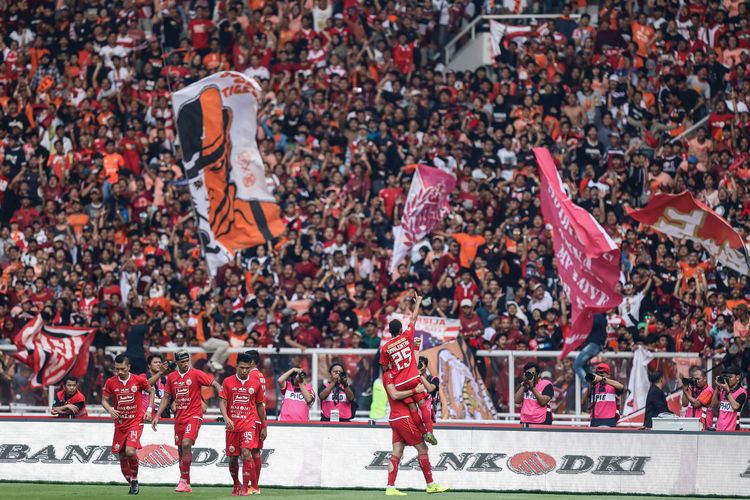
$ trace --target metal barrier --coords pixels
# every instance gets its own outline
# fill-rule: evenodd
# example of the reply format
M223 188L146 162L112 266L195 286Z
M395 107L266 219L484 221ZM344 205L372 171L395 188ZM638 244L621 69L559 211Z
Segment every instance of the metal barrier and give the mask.
M377 349L334 349L258 348L260 354L271 363L273 380L269 380L269 388L273 387L276 395L276 408L280 408L280 392L276 383L277 377L293 364L302 365L309 370L311 384L317 393L327 364L337 358L349 366L357 366L355 375L359 377L357 392L361 394L370 390L373 377L373 366L369 358L377 353ZM556 351L494 351L481 350L476 353L478 361L499 360L503 363L502 369L507 371L507 393L510 401L517 387L516 362L534 358L544 367L556 361L560 353ZM674 361L674 376L669 380L667 387L674 390L680 387L679 378L693 364L699 364L711 372L715 359L701 357L696 353L676 353L656 352L653 359ZM581 401L582 389L580 378L574 376L575 405L573 409L568 408L566 412L555 413L555 425L588 425L588 413L583 410ZM48 405L16 404L0 406L0 412L27 413L47 413L54 398L54 388L48 387L47 392ZM519 422L515 404L509 403L507 411L498 412L498 419L506 423ZM633 359L633 352L602 352L594 359L615 360ZM175 347L155 347L148 349L150 353L168 354L183 349ZM124 346L104 348L106 353L114 355L126 351ZM93 415L105 413L93 400L88 411ZM206 356L206 351L199 347L183 348L192 354ZM368 419L370 408L360 408L356 415L358 419ZM320 418L319 402L311 411L311 419L316 420ZM484 378L489 391L505 390L489 383L489 377ZM210 404L207 414L219 416L218 407ZM14 345L0 345L0 350L12 352L16 350ZM246 348L230 348L229 353L244 352ZM575 358L579 352L571 352L567 358ZM621 377L627 386L628 372L626 377Z
M563 14L530 14L528 15L481 15L476 17L463 29L448 42L444 48L444 63L446 71L453 58L460 48L468 42L476 39L477 33L489 31L489 20L521 21L517 24L532 24L539 20L545 20L561 18ZM571 14L569 17L576 20L580 19L580 14Z

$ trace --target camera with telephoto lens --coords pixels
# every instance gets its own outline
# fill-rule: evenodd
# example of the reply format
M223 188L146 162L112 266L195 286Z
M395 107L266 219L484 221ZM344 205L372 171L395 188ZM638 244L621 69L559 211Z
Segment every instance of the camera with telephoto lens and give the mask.
M339 383L340 383L345 386L347 385L347 376L346 372L341 372L338 377L339 377Z
M697 382L696 378L692 377L688 378L686 377L682 377L682 384L691 387L695 387L697 386Z
M716 379L719 384L727 384L728 382L726 377L722 375L723 376L718 376L717 379Z
M527 371L526 371L524 375L527 380L530 381L534 380L535 376L536 376L535 373L529 370Z
M595 374L591 373L586 373L584 377L584 378L587 383L591 383L595 380L596 376Z
M306 378L306 374L304 371L297 372L294 378L295 382L299 385L304 383Z
M176 362L172 360L170 360L166 362L167 367L167 371L174 371L177 367Z

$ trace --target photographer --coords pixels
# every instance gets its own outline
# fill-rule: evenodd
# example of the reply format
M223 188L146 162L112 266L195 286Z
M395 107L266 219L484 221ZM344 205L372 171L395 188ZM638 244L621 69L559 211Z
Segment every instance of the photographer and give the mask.
M301 368L291 368L279 377L277 383L283 395L283 401L279 417L279 421L299 422L309 422L309 410L315 400L315 393L311 385L306 382L306 374Z
M440 404L439 391L439 387L440 383L438 378L427 373L428 361L426 357L420 356L418 362L418 366L421 382L429 396L428 401L432 406L432 421L435 422L439 411L438 405Z
M737 367L731 366L726 368L721 376L716 377L715 385L716 389L713 395L712 406L719 405L716 427L717 431L731 432L739 430L739 415L743 406L747 399L747 391L740 385L741 379L741 372Z
M619 405L618 400L625 388L623 384L610 378L610 368L608 364L604 363L600 363L595 366L593 374L587 373L585 379L590 385L588 396L589 401L590 421L590 427L615 427L619 418Z
M681 402L683 407L687 407L685 411L685 417L699 417L703 429L712 426L713 420L713 412L711 406L711 402L713 398L714 389L707 384L706 370L698 366L693 366L690 370L691 378L682 378L683 388L683 392Z
M354 416L356 411L355 396L353 391L348 381L347 375L342 364L338 362L334 362L329 369L329 373L331 377L330 382L324 381L319 394L321 402L321 421L331 421L331 415L334 411L334 416L333 421L350 421ZM338 417L335 416L338 411Z
M527 427L531 424L546 425L552 425L552 415L549 403L554 395L554 389L552 383L548 380L539 378L540 368L536 363L530 362L524 366L524 376L521 385L516 392L515 397L515 404L522 404L520 415L520 420L523 427Z

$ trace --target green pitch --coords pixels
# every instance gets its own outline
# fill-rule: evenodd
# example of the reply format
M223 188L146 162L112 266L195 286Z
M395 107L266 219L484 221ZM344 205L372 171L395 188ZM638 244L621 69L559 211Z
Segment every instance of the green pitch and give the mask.
M42 483L0 483L0 498L11 500L61 499L90 500L129 498L163 500L167 498L182 498L186 500L208 500L233 499L230 488L224 487L194 487L192 494L179 494L174 492L174 487L144 485L138 497L127 495L127 485L69 485ZM408 491L408 498L427 498L451 500L545 500L549 499L566 500L623 500L636 498L655 499L679 498L681 500L689 500L694 497L678 497L594 495L511 493L488 493L450 492L440 495L428 495L424 492ZM254 496L250 498L295 499L344 500L369 500L386 498L383 491L365 490L290 489L264 488L261 496ZM718 497L711 500L723 500Z

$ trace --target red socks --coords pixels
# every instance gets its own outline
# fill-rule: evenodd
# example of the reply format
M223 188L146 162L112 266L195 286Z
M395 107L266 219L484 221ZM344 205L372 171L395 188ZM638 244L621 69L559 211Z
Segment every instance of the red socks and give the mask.
M180 459L180 475L181 479L185 480L189 484L190 482L190 470L192 459L192 451L184 451Z
M409 405L408 407L410 415L412 422L416 425L420 435L424 435L427 431L425 424L422 419L420 409L418 409L416 405Z
M419 407L423 424L424 424L428 432L433 433L432 409L432 405L426 402Z
M394 487L396 479L398 472L398 470L400 459L392 455L390 458L391 469L388 473L388 480L387 487Z
M130 482L132 477L131 464L129 457L125 456L120 456L119 459L121 471L126 480Z
M257 487L259 483L259 479L262 467L262 456L260 450L252 450L252 458L254 462L255 466L255 480L254 487L258 488Z
M230 461L229 464L229 470L233 481L233 485L236 486L240 484L239 481L239 461L235 462Z
M421 453L418 457L418 462L422 470L425 480L428 485L433 482L431 466L428 454L421 455Z
M139 459L137 455L133 455L135 456L130 457L130 461L131 477L132 480L137 480L139 467Z
M257 486L255 471L255 464L253 458L248 460L243 460L242 467L242 482L243 488L247 488L250 483L253 482L253 487Z

